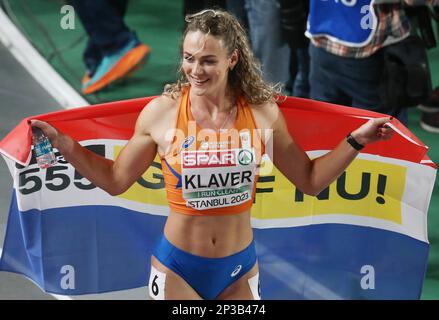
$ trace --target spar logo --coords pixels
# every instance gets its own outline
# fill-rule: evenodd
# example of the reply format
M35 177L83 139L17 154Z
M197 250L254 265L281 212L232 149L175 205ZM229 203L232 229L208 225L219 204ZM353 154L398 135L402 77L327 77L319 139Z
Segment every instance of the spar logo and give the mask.
M234 150L207 150L205 151L192 151L182 152L182 164L183 168L195 168L218 167L230 167L236 165L236 154Z
M238 160L241 165L248 165L253 162L253 154L251 151L244 149L240 151L238 155Z

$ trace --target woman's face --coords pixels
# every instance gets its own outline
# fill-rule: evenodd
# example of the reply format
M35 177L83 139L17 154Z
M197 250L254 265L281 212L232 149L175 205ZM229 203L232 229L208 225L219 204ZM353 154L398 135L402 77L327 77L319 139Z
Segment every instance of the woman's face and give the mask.
M225 90L227 86L227 78L229 69L235 67L237 60L237 55L235 51L230 57L222 41L212 36L204 34L200 31L194 32L188 32L183 43L183 59L182 68L191 86L191 91L197 95L202 95L217 94L221 90Z

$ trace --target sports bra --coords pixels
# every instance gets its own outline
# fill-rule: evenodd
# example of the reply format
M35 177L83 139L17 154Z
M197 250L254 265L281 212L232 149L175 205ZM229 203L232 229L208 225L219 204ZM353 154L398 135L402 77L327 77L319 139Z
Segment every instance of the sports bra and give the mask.
M161 162L168 202L172 211L183 214L192 215L223 215L238 214L250 209L253 203L261 158L265 151L260 132L257 128L251 108L242 96L237 99L237 113L233 128L216 130L201 128L193 118L189 97L190 87L183 87L171 147L167 153L161 158Z

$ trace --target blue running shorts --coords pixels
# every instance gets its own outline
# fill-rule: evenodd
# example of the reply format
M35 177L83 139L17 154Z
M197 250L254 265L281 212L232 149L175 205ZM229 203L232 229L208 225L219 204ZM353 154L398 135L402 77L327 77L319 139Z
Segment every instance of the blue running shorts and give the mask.
M229 256L218 258L210 258L194 255L186 252L176 247L172 244L162 235L155 248L153 254L161 263L173 271L181 277L204 299L215 299L221 292L248 272L255 264L257 259L254 240L248 247L241 251Z

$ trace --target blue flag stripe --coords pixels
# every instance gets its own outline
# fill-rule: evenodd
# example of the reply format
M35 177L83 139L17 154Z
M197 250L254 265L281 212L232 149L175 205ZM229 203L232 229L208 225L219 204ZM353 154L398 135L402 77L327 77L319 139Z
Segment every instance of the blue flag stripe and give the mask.
M66 295L72 295L104 292L146 286L149 274L149 258L156 240L160 237L165 220L163 216L150 215L112 206L84 206L19 212L14 193L8 222L8 226L0 269L26 275L48 292ZM339 224L319 224L292 228L255 229L256 246L259 256L262 294L264 299L390 299L419 299L425 274L429 244L398 233L367 227Z

